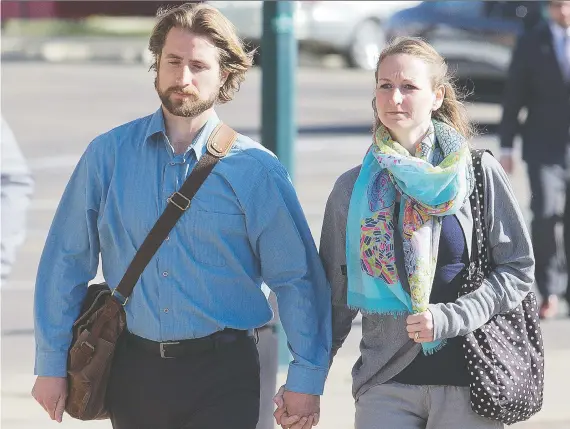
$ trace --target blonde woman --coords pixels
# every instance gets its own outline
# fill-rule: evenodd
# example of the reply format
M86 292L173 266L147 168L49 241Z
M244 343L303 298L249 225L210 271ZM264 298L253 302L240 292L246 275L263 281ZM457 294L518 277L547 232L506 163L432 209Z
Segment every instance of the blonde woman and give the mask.
M498 162L488 152L482 156L486 199L484 209L493 270L478 290L458 298L472 251L473 219L469 197L475 182L469 141L472 131L463 106L458 100L443 58L428 44L418 39L404 38L392 42L381 54L376 72L375 96L372 104L375 116L373 142L361 165L346 172L339 177L327 202L320 245L320 254L332 287L333 303L333 357L342 345L358 312L362 313L361 355L353 369L353 394L356 401L356 429L500 428L502 423L479 416L470 407L469 382L461 341L462 336L482 326L494 315L513 309L521 303L533 284L534 259L528 233L507 177ZM282 424L297 429L301 422L281 407L276 413Z

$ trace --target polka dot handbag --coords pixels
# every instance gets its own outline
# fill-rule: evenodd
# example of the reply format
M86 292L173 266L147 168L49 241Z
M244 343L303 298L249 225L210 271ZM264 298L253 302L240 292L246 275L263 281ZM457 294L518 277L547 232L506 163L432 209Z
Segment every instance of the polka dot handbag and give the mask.
M494 316L483 326L464 337L463 347L470 377L470 397L472 409L481 416L508 424L526 420L541 409L543 401L544 371L544 355L543 342L539 323L537 298L531 291L517 308L510 312ZM475 189L470 197L474 222L474 242L472 256L469 268L466 272L464 285L461 291L461 295L469 293L477 289L492 270L492 263L488 249L487 234L485 229L484 192L484 180L481 160L484 150L472 150L476 182Z

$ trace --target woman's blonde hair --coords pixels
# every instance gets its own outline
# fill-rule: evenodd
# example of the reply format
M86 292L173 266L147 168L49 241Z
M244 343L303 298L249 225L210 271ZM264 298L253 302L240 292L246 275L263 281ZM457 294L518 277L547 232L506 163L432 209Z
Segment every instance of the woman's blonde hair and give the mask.
M432 88L435 89L442 86L444 90L444 99L441 107L432 113L432 117L451 126L467 139L472 138L475 134L475 130L473 126L469 121L467 112L457 89L453 83L446 63L443 57L429 44L422 39L411 37L402 37L392 40L381 53L376 68L375 77L376 85L378 82L378 70L382 61L389 56L401 54L406 54L411 55L422 60L430 67L431 71ZM381 123L379 119L375 104L375 99L372 103L375 116L374 134Z
M175 27L200 35L209 37L218 49L220 68L221 73L227 72L228 76L220 91L217 102L221 104L231 100L245 78L245 74L252 65L253 61L253 52L247 52L232 23L214 7L204 4L195 4L187 3L180 6L160 9L157 14L158 21L154 27L149 42L149 49L153 57L153 63L150 68L158 72L158 66L167 35L171 29Z

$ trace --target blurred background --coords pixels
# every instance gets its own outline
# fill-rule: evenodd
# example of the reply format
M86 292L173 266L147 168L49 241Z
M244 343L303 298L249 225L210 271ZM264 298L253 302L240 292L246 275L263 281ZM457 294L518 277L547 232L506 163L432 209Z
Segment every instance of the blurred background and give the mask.
M34 182L33 193L26 207L25 241L17 248L16 257L1 283L1 427L9 429L56 427L30 397L34 355L32 304L36 270L47 232L64 187L83 150L95 136L116 126L156 110L160 102L155 93L147 45L158 7L186 3L181 1L1 1L1 97L3 150L6 139L14 139L20 148L23 176L29 172ZM318 244L325 202L337 176L360 162L370 142L374 73L377 57L388 39L401 35L423 36L446 58L460 85L467 94L468 109L480 132L473 145L491 149L498 158L500 153L497 130L501 115L502 95L511 54L518 36L545 19L545 2L535 1L298 1L293 3L292 25L298 49L288 98L294 101L292 156L289 166L303 207ZM263 56L279 56L280 52L263 52L263 1L212 1L232 22L251 48L259 48L255 64L234 101L217 109L222 119L235 129L260 141L262 137ZM528 422L515 425L519 429L570 429L570 412L566 391L570 381L570 321L566 304L562 302L558 315L542 322L546 349L546 389L544 410ZM322 429L353 428L354 405L350 392L352 366L359 354L360 324L359 318L332 368L322 401ZM518 158L510 178L524 213L530 223L528 178L525 164ZM79 423L67 417L61 427L111 427L108 422ZM4 174L13 165L3 157L2 168L3 194L5 183ZM278 379L282 382L286 368L282 359ZM515 141L515 154L520 152L520 141ZM3 196L2 214L7 214Z

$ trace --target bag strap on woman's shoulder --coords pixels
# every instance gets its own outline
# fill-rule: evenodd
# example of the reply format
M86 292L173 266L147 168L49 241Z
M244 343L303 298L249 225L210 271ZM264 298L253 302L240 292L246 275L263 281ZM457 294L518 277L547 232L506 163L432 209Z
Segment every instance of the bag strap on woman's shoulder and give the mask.
M471 151L475 180L475 185L470 198L471 208L473 220L473 243L471 259L472 264L479 264L483 253L484 244L487 237L485 226L484 214L480 207L484 205L485 189L484 171L482 165L482 158L485 152L493 156L493 153L487 149L472 149Z

